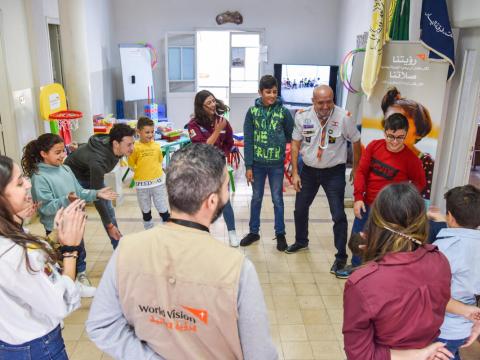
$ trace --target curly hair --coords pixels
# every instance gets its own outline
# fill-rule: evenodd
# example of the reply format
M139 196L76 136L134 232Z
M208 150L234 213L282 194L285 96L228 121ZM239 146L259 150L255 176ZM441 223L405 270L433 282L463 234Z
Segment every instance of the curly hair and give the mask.
M42 151L47 153L53 146L60 143L64 143L64 141L59 135L48 133L40 135L36 140L31 141L23 148L23 155L21 161L22 168L25 174L30 177L39 170L37 164L44 161L41 155Z

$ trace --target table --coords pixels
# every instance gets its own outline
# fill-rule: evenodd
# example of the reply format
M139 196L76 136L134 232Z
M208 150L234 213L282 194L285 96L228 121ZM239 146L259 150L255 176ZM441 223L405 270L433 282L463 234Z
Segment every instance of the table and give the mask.
M170 158L171 153L173 152L175 147L178 146L181 148L187 145L191 142L189 137L187 136L183 136L178 139L174 141L170 142L169 142L165 140L156 140L155 142L160 144L164 157L166 166L170 165L169 164Z

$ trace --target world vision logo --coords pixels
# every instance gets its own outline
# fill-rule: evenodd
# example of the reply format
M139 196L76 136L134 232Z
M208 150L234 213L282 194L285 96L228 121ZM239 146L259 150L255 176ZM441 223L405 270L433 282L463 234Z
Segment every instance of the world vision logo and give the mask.
M197 332L197 319L207 325L208 325L208 311L201 309L197 309L185 306L180 306L186 311L174 309L168 310L164 309L159 306L141 305L137 305L141 313L150 314L148 321L156 325L164 326L169 330L184 332Z
M203 322L208 325L208 311L201 309L197 309L181 305L183 306L181 307L188 311L196 317Z

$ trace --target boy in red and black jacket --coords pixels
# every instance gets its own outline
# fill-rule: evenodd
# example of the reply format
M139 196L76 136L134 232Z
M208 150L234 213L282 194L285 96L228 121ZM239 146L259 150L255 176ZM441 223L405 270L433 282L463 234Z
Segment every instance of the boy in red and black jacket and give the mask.
M355 217L352 229L352 234L361 232L367 220L369 207L373 202L380 191L390 183L411 182L421 193L426 185L425 173L420 160L404 143L409 127L407 118L403 114L396 113L389 116L384 123L385 139L371 141L362 154L359 165L354 178L354 211ZM334 274L339 278L347 278L352 273L353 269L361 264L361 257L354 255L352 259L352 266L348 266Z

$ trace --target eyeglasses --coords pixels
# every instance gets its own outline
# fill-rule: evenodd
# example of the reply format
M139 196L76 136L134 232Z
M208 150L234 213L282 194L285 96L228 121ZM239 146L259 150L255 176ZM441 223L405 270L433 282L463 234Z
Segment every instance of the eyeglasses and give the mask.
M402 142L405 140L406 136L406 135L395 136L390 134L384 134L386 135L386 139L391 142L397 141Z

